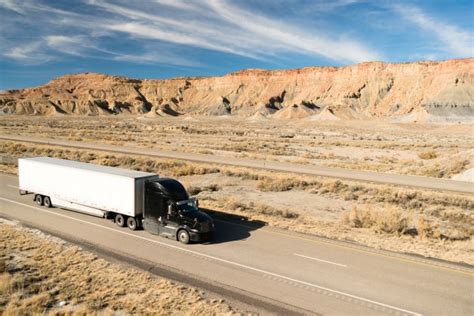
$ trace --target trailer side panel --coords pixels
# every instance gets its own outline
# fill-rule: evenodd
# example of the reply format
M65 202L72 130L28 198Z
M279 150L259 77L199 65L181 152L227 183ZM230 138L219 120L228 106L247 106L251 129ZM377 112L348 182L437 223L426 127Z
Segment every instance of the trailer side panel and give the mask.
M136 197L137 192L136 183L138 178L157 177L154 174L130 171L117 168L113 168L43 157L39 158L33 158L19 159L19 189L49 196L54 204L55 199L105 211L118 213L134 217L143 211L137 208L136 200L142 199Z

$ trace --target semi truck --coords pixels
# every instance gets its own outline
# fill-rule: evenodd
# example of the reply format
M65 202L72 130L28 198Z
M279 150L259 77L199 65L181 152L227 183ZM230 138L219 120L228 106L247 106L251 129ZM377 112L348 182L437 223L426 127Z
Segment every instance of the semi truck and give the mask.
M214 229L214 223L211 217L199 209L197 198L190 197L181 183L174 179L168 178L161 178L155 174L151 173L61 159L46 157L18 158L19 188L21 194L32 194L36 203L40 206L49 207L58 207L109 219L113 219L119 227L127 227L132 230L142 228L150 233L177 240L186 244L192 241L203 241L211 239Z

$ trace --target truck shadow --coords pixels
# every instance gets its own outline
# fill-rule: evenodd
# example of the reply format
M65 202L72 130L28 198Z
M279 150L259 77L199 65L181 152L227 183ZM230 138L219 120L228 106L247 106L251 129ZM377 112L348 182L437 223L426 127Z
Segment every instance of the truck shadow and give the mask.
M263 221L253 220L249 220L247 217L238 215L231 214L210 209L203 208L202 210L208 214L214 219L215 225L215 232L213 238L205 244L217 244L247 239L251 236L251 232L267 225L267 223Z

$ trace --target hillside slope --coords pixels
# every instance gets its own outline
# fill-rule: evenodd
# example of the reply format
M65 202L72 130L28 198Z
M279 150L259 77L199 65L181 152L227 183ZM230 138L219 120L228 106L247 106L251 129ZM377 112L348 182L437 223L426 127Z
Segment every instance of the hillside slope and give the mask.
M316 120L384 118L400 121L474 121L474 58L434 62L420 62L397 64L372 62L343 67L314 67L292 70L278 70L272 71L253 69L236 72L221 77L181 78L161 80L141 80L91 73L67 75L55 79L40 87L7 91L0 94L0 112L7 114L35 114L40 115L63 114L95 115L104 114L144 114L148 116L179 115L189 114L198 115L233 115L253 117L269 117L294 119L310 117Z

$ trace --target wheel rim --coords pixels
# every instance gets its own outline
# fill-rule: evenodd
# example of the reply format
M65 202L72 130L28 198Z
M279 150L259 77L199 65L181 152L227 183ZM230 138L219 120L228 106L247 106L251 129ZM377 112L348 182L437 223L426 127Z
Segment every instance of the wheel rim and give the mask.
M181 231L179 234L179 237L180 241L185 242L189 241L188 240L188 237L186 232L185 231Z
M116 220L117 224L121 225L122 227L123 223L123 217L121 216L117 216Z
M134 229L136 228L136 223L134 219L129 219L128 224L129 228Z
M40 195L37 195L36 198L36 203L40 205L44 202L43 201Z
M49 207L51 204L51 202L49 198L47 197L45 197L44 200L44 205Z

